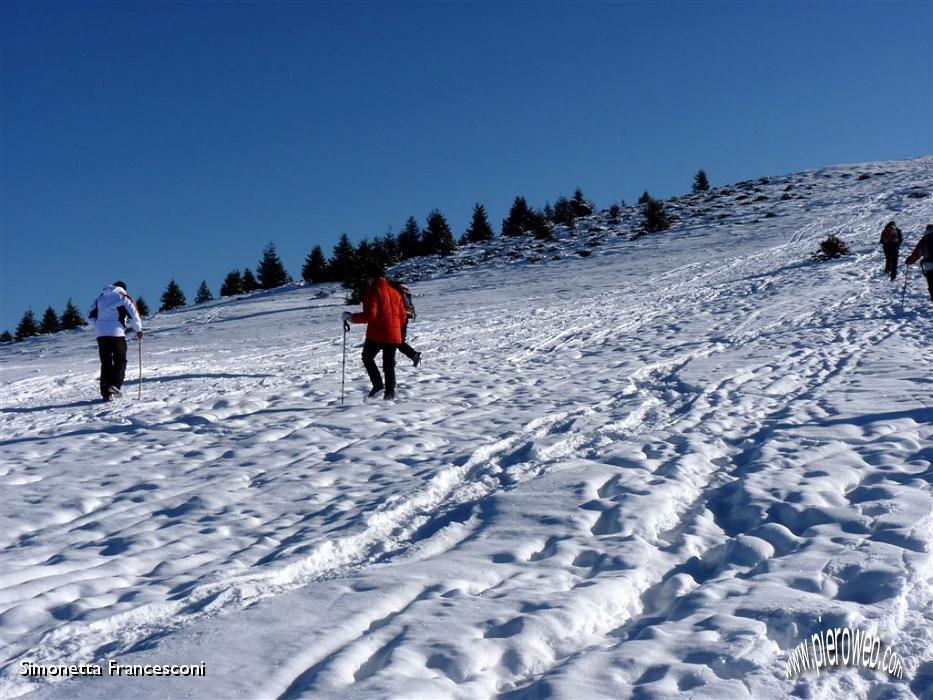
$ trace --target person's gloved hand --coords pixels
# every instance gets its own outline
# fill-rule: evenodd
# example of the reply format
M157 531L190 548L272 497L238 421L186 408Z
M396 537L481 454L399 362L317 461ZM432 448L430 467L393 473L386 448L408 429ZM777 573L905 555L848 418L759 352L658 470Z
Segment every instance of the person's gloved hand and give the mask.
M342 315L342 320L345 322L350 322L352 317L352 312L346 311L344 311Z

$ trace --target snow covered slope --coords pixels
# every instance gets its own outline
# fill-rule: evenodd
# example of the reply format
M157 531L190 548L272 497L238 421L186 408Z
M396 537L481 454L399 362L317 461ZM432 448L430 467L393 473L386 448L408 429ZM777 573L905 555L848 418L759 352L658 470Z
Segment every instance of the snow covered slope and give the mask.
M882 277L881 225L895 217L911 246L933 214L933 158L833 168L758 181L670 203L678 220L668 232L635 237L632 209L616 224L596 216L529 252L508 241L404 270L414 284L419 314L410 338L426 359L417 370L400 357L398 404L364 403L367 382L358 358L363 329L351 330L346 405L339 404L341 365L340 294L333 288L294 288L157 315L145 340L145 384L137 401L135 340L122 402L95 403L97 367L93 334L79 331L3 347L0 677L3 698L184 697L200 698L395 697L453 698L616 697L931 697L933 682L933 518L933 308L915 268L901 309L900 286ZM904 660L904 678L849 667L785 674L792 649L823 629L868 629L877 622L880 639ZM20 675L24 664L107 664L206 664L206 678L34 677ZM808 259L829 232L846 239L855 255L827 264Z

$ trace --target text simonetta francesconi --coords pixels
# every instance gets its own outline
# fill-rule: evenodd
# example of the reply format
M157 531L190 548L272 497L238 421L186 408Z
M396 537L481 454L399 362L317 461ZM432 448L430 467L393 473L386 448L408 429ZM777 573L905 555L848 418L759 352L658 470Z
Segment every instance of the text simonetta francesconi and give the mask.
M58 677L97 676L144 677L158 676L169 677L201 677L206 676L206 663L190 664L122 664L114 660L107 660L103 663L94 663L63 665L52 665L38 664L28 661L21 661L20 675L32 677Z

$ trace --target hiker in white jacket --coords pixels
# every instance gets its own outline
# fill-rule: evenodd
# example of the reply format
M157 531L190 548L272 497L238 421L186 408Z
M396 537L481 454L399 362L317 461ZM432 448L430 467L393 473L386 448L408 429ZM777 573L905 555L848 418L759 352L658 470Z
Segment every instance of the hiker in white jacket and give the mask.
M125 282L119 281L105 287L95 301L88 315L89 322L96 329L99 354L101 362L100 381L100 391L105 402L122 395L121 389L124 379L127 362L127 344L125 336L126 321L129 320L139 339L143 337L142 322L133 300L128 296Z

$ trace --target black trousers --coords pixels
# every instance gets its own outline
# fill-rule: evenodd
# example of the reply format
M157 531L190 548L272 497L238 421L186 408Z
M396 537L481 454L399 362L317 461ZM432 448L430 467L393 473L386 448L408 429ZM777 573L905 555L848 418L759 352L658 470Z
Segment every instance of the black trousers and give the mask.
M108 398L109 392L108 387L112 386L120 390L123 385L127 363L127 342L125 337L98 337L97 340L101 364L100 377L100 390L103 398Z
M408 320L402 326L401 331L402 339L402 343L398 346L398 350L409 359L414 360L417 353L407 342L407 332Z
M933 301L933 269L924 273L926 278L931 299Z
M386 393L394 394L396 383L395 370L397 345L377 343L365 339L362 352L362 360L371 381L373 389L385 389ZM380 374L375 361L375 357L382 350L382 360L385 382Z
M899 248L898 244L892 244L884 243L883 248L886 262L885 265L885 273L890 273L891 278L892 280L896 278L897 265L898 260Z

